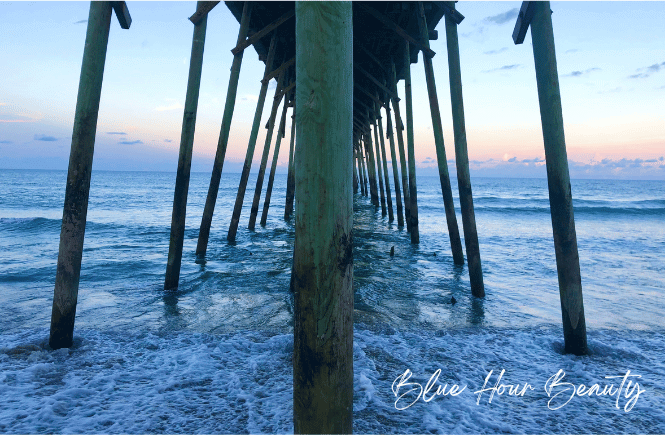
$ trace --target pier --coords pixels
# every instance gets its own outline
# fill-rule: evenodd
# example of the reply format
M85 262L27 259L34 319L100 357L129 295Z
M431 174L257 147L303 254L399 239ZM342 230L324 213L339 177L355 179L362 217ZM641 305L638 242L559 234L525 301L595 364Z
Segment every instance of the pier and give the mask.
M198 2L191 18L193 35L174 194L169 249L163 287L167 292L178 288L183 254L186 208L208 14L226 6L239 23L237 45L229 48L233 58L219 138L195 252L197 262L205 262L209 243L235 243L237 232L255 230L267 170L268 178L259 225L266 226L268 212L281 213L281 207L270 206L279 149L286 137L286 119L292 117L284 220L295 218L295 243L291 281L294 301L293 404L296 433L351 433L353 420L353 195L371 204L399 228L406 226L409 236L403 243L420 243L413 110L413 100L410 69L423 64L427 88L445 219L453 262L463 268L466 261L472 296L483 299L485 292L466 139L458 31L464 18L453 2ZM91 2L72 139L51 318L50 345L53 349L72 346L95 138L109 31L113 10L123 29L130 29L131 19L126 2ZM522 43L530 27L541 116L566 353L581 355L587 352L586 331L579 264L550 6L549 2L523 2L513 33L514 44ZM225 242L209 238L228 144L244 52L253 48L265 66L245 159ZM447 67L449 71L458 185L464 240L462 244L453 197L434 70ZM260 128L267 128L251 209L247 229L239 225ZM444 20L448 62L431 50L429 41L439 37L436 27ZM268 120L261 119L271 80L276 82ZM404 80L404 95L399 95L397 83ZM404 114L398 104L404 98ZM273 161L267 165L272 148Z

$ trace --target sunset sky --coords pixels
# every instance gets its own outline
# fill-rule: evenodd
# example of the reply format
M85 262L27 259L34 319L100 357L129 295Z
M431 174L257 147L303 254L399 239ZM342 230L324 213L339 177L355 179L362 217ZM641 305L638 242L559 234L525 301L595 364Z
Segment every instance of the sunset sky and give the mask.
M665 2L551 2L567 146L572 178L665 178ZM131 2L127 3L133 22L130 30L122 30L113 15L109 41L95 147L94 169L176 171L193 27L188 18L195 10L196 2ZM2 2L0 12L0 168L67 169L89 2ZM456 8L466 17L459 27L466 124L472 176L544 176L544 155L530 32L522 45L514 45L511 36L521 2L460 2ZM238 24L222 2L209 15L194 148L192 171L210 172L218 138ZM252 48L245 52L224 172L239 172L245 153L264 66ZM432 174L436 158L422 60L412 66L416 151L419 173ZM444 22L438 25L439 39L431 42L440 105L442 110L447 158L454 159ZM265 132L262 127L254 160L260 159ZM279 162L283 169L288 161L288 147L282 146ZM273 91L269 91L262 122L267 122ZM403 97L403 81L397 88Z

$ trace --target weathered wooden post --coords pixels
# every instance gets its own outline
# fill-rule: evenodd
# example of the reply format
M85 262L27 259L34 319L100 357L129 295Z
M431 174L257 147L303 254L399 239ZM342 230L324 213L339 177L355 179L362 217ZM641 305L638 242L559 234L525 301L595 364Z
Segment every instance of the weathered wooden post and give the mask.
M273 33L266 61L266 65L256 109L246 156L244 163L231 221L227 237L227 241L233 243L235 240L244 198L247 183L250 171L261 119L263 108L265 101L269 81L267 77L272 68L273 64L276 41L276 34Z
M410 49L409 42L405 40L404 61L406 116L407 120L406 124L408 152L409 180L410 213L411 227L410 233L411 237L411 243L415 244L419 243L419 232L418 217L417 194L416 175L415 162L414 139L412 100L410 65Z
M174 193L169 249L165 279L165 290L175 289L178 287L182 256L184 237L187 199L197 110L207 23L207 14L194 28L188 80L183 119L178 163ZM205 2L198 1L196 7L202 6Z
M352 2L296 2L296 78L297 84L296 113L299 131L296 152L296 244L294 254L294 389L293 393L294 429L295 433L351 433L353 408L353 271L352 226L353 198L351 180L353 113L353 61Z
M294 207L295 184L294 154L295 138L296 129L295 122L295 102L293 102L293 113L292 117L290 142L289 159L286 195L284 219L289 220Z
M281 140L285 135L285 127L286 117L289 99L286 94L284 97L283 111L280 120L277 137L273 153L273 157L269 179L266 191L260 224L261 226L265 226L267 222L267 216L269 208L276 169L280 148Z
M400 115L399 98L392 98L392 102L394 110L395 120L395 129L397 133L398 147L400 156L400 160L402 183L404 197L405 217L407 229L410 233L411 227L410 202L409 187L409 180L403 134L404 126ZM394 95L398 95L397 90L397 83L395 63L391 61L392 79L392 87Z
M359 185L359 181L358 177L357 166L356 164L357 160L355 154L355 148L354 150L352 159L353 163L353 191L354 195L358 193Z
M451 99L458 185L463 224L471 290L473 295L477 297L484 297L485 293L484 288L483 277L473 202L466 137L459 50L457 24L447 12L445 20ZM454 2L450 6L454 10Z
M578 252L570 181L565 140L561 101L557 68L550 5L549 1L537 2L523 2L513 36L516 44L522 42L530 21L539 101L544 142L553 233L556 256L565 346L565 352L580 355L587 353L587 340Z
M387 99L385 108L386 110L387 125L386 127L390 146L395 192L398 222L398 226L404 226L403 210L399 182L399 175L394 139L390 107L390 101Z
M371 127L367 126L367 130L363 135L365 151L367 155L367 161L369 173L370 189L371 197L371 201L374 206L379 207L379 198L376 173L376 167L372 147L372 141L370 128Z
M247 229L254 230L259 205L263 182L265 177L265 172L271 143L278 109L283 95L282 88L285 75L284 69L279 75L278 81L275 92L271 114L269 118L262 157L260 164L252 205L250 211L250 215Z
M364 187L364 196L369 196L368 188L368 184L367 171L365 163L365 159L362 148L362 144L359 137L358 140L358 157L362 170L362 184Z
M390 222L394 221L393 207L392 204L391 191L389 181L388 169L386 156L384 136L383 133L382 118L380 112L380 108L379 104L375 102L376 111L377 115L378 133L380 140L381 160L383 165L383 181L385 184L386 199L389 219L389 223Z
M244 51L245 50L241 50L234 56L231 68L231 74L228 86L224 111L219 138L208 191L200 228L196 252L197 259L203 259L206 254L210 231L211 224L219 188L225 156L234 109L240 72ZM245 1L242 14L237 42L238 45L245 40L247 36L251 11L251 2Z
M50 330L49 346L54 349L72 346L83 248L97 123L112 10L111 2L91 2L81 69L71 146L59 247Z
M464 256L456 216L446 156L441 118L437 95L433 69L432 58L423 50L422 54L425 72L432 122L440 181L449 236L454 263L459 265L464 264ZM424 8L422 2L418 2L418 18L421 37L421 42L423 46L429 48L429 42L427 25L425 17Z
M383 179L381 159L380 144L379 132L378 134L376 120L372 120L372 124L374 135L374 145L376 152L375 156L377 169L377 179L379 187L380 193L380 201L382 213L382 217L387 214L386 207L386 202ZM371 131L369 134L371 135Z

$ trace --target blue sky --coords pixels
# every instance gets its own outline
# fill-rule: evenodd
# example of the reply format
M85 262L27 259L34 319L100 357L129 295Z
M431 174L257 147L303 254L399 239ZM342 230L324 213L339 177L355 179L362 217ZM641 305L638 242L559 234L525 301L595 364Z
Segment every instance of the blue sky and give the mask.
M567 145L573 178L665 178L665 25L665 2L551 2ZM127 2L128 6L133 20L131 29L123 31L113 17L108 49L95 149L94 169L176 171L193 24L186 19L195 11L195 2ZM67 165L89 4L85 2L0 2L0 168L35 168L66 169ZM472 176L546 176L530 33L522 45L514 46L511 36L520 2L460 2L456 6L466 18L459 27L467 134ZM238 24L222 2L209 15L192 170L210 172L216 147ZM244 57L225 171L238 172L243 161L264 65L251 48ZM422 61L412 66L418 172L435 173L435 152ZM439 100L442 112L447 157L454 161L454 153L444 25L440 23L438 41L431 41ZM286 165L288 148L283 146L279 158L281 168ZM255 159L260 158L265 130L260 133ZM263 115L265 123L271 106L267 103Z

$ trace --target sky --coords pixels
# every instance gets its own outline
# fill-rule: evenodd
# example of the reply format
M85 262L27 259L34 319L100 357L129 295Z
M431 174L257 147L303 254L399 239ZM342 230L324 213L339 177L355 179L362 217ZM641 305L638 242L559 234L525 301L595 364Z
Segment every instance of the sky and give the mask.
M572 178L665 179L665 2L563 2L551 2L566 142ZM196 2L128 2L132 22L130 30L122 30L113 15L107 53L95 147L93 170L139 170L176 171L193 28L187 18L196 10ZM0 169L67 169L89 5L85 2L0 2ZM458 27L468 148L472 176L545 177L543 142L530 31L522 45L513 45L512 34L521 1L486 2L460 1L456 8L466 17ZM191 171L210 172L217 144L235 43L239 25L222 1L209 14ZM241 172L264 67L251 47L244 56L224 172ZM415 139L418 174L436 175L436 157L423 65L421 57L412 67ZM437 54L433 60L450 175L456 174L444 22L438 24L439 39L429 42ZM288 132L278 157L280 171L284 171L288 162ZM261 127L252 169L257 169L266 131ZM268 119L275 83L273 79L263 113L262 126ZM404 95L403 82L398 83L398 94Z

